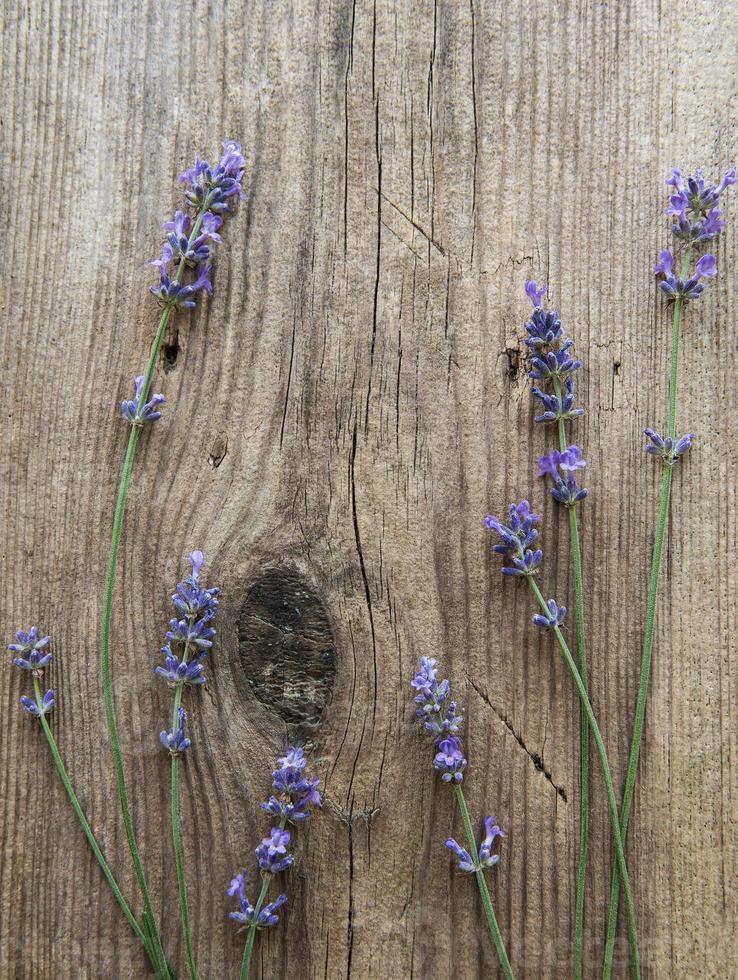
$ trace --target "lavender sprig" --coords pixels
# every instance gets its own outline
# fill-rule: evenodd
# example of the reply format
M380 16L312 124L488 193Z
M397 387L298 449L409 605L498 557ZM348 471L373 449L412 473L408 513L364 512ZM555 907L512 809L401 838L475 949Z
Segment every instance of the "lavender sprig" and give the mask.
M668 401L668 420L666 436L659 435L652 427L644 429L649 441L646 451L664 462L659 508L650 573L641 664L633 730L620 814L620 834L625 841L637 774L647 700L654 640L656 604L658 595L663 544L670 505L672 481L675 463L688 451L695 437L693 432L678 438L676 428L679 353L683 310L686 303L698 299L706 286L702 280L713 278L717 271L715 256L709 253L700 256L691 275L693 255L708 243L714 243L724 228L723 213L717 207L724 192L736 182L736 170L730 167L717 184L707 184L702 169L685 179L680 170L674 169L665 183L672 189L670 203L666 210L677 249L682 249L679 275L674 274L679 259L672 251L661 251L655 270L662 290L673 306ZM607 934L603 970L604 980L611 978L621 885L619 868L615 867L612 872Z
M240 976L244 980L248 978L256 931L273 926L280 920L275 911L288 901L283 893L272 902L265 904L272 878L294 865L294 856L287 850L292 841L292 833L285 828L288 822L296 826L311 817L311 807L322 806L321 794L318 790L319 779L306 773L307 763L303 749L299 747L288 747L284 756L278 758L277 767L272 773L272 787L275 791L261 807L265 811L280 818L278 826L272 827L268 836L261 841L254 853L261 872L262 884L256 903L252 905L246 894L247 870L240 872L232 880L227 891L228 895L238 899L239 910L230 914L231 919L248 928Z
M617 861L624 885L631 956L631 967L634 978L639 978L640 974L637 933L633 895L627 870L619 824L617 805L606 749L588 695L587 690L558 623L550 625L552 629L573 679L584 711L596 745L602 767L614 840ZM522 575L534 595L545 617L551 618L552 609L543 596L535 579L534 572ZM496 531L502 540L503 552L507 542L506 528L496 517L488 517L485 522L487 527ZM510 512L517 511L523 504L526 512L531 508L528 502L524 501L520 504L510 504ZM492 549L499 552L501 546L496 546Z
M179 759L191 746L191 740L185 733L187 714L181 704L184 686L200 687L205 681L203 659L212 645L215 630L212 626L218 607L219 588L204 588L201 582L201 574L205 561L203 551L195 550L188 556L192 571L177 587L171 599L176 611L185 618L171 618L167 635L169 642L161 649L165 656L165 668L157 667L154 672L165 679L174 692L171 731L161 731L160 742L169 751L172 767L171 811L173 841L178 882L179 902L188 966L192 980L196 980L197 975L190 927L181 828L179 780ZM173 652L172 645L181 646L180 656Z
M149 402L149 393L161 345L171 316L177 309L191 308L202 290L209 294L212 289L211 247L220 240L219 228L231 211L229 205L240 197L245 161L238 143L226 142L219 163L213 166L198 160L179 180L188 185L185 195L185 207L190 213L191 225L177 214L165 227L167 238L161 257L154 264L159 272L159 282L151 290L163 306L141 385L136 385L135 405L124 416L132 423L118 491L105 584L101 642L101 663L106 719L111 742L123 821L136 875L144 903L144 919L158 976L166 978L171 976L156 922L131 816L113 696L110 648L112 610L119 546L138 440L144 421L152 421L151 410L158 412L156 395ZM149 409L148 420L142 417L147 405ZM186 243L181 240L188 231Z
M574 382L570 372L563 380L560 374L550 372L544 383L549 380L552 392L535 385L531 391L543 404L546 411L534 419L538 423L556 422L559 448L539 459L539 475L551 477L553 485L550 490L553 500L567 508L571 542L571 554L574 573L575 607L579 671L586 690L588 683L584 605L584 593L581 552L576 504L585 499L589 492L578 485L574 474L587 465L578 446L568 444L565 422L584 416L584 408L574 408ZM574 957L574 980L582 980L584 912L589 833L590 743L586 712L580 711L580 832L575 910ZM564 337L559 312L543 310L542 303L548 288L529 280L525 284L525 290L534 307L530 320L526 324L526 343L539 357L561 356L561 351L568 351L574 342ZM545 629L560 625L566 609L557 607L554 600L549 601L549 614L532 618L535 624ZM582 362L577 360L573 362L578 370Z
M493 908L484 872L499 862L499 856L491 853L492 844L497 836L504 836L491 817L485 817L486 836L478 850L462 787L463 775L467 762L462 752L459 733L463 718L457 711L457 703L451 699L449 680L439 680L435 658L421 657L420 667L410 684L415 689L416 716L423 721L423 730L434 736L434 744L437 750L433 760L433 768L441 774L442 781L453 785L467 836L469 849L465 849L450 837L444 844L457 855L460 870L475 875L489 929L494 941L503 972L509 980L513 980L513 974ZM524 526L530 520L529 508L516 509L510 523L517 529L504 528L511 541L519 535L525 540Z
M63 785L96 859L118 903L134 933L141 942L150 958L153 966L156 966L156 958L151 948L150 940L145 934L123 893L99 845L70 780L63 761L55 738L45 717L55 704L54 692L50 689L42 696L40 680L45 669L52 663L53 655L47 648L51 641L51 636L42 636L35 625L28 630L19 629L16 633L16 640L8 646L8 650L16 654L12 663L31 676L34 696L23 695L20 699L21 704L28 713L39 720Z

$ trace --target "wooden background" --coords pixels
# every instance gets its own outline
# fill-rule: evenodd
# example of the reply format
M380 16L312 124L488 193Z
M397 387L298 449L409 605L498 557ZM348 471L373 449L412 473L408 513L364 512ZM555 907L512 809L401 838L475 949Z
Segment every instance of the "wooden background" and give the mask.
M246 198L219 251L214 298L171 329L155 384L167 397L166 415L141 441L122 548L113 640L116 698L140 842L170 947L184 969L168 823L169 765L157 742L171 699L152 674L169 614L168 598L193 546L209 553L208 580L225 591L207 690L189 695L195 745L185 764L183 814L197 956L204 978L235 977L243 944L229 920L225 886L269 826L260 810L274 757L295 732L312 740L327 798L323 812L300 832L284 923L259 939L254 974L266 977L489 977L498 969L472 882L457 875L441 841L463 831L449 791L432 775L431 747L416 729L408 685L420 654L438 655L467 714L468 795L476 823L492 811L508 831L492 892L518 978L570 977L578 803L578 706L561 657L529 623L530 597L499 575L482 518L527 495L545 510L543 591L571 604L567 535L533 468L553 436L535 427L522 343L526 276L546 280L585 365L578 383L588 414L575 432L587 455L591 495L582 512L593 699L620 786L629 743L660 471L643 453L643 425L665 426L669 319L650 275L655 253L667 244L664 179L673 164L717 174L737 158L735 8L728 0L601 2L287 0L6 2L2 52L2 487L2 639L35 622L55 636L53 727L92 823L131 896L133 884L106 743L99 671L101 596L114 501L127 432L115 408L144 364L158 311L147 291L164 221L180 201L174 178L195 155L215 156L220 138L239 139L248 159ZM736 194L726 200L730 227L716 249L721 274L687 315L678 426L700 438L676 475L642 764L629 845L646 978L736 977L736 701L738 697L736 530ZM16 704L26 681L6 660L0 697L2 869L1 976L15 978L145 977L147 965L88 852L38 729ZM596 779L587 927L588 977L599 974L610 851L603 788ZM616 975L627 976L626 937L620 935Z

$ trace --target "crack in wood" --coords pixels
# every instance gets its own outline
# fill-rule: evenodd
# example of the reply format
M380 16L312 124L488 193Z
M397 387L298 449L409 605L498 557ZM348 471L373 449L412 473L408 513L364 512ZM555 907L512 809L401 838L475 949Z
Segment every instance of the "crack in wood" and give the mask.
M534 765L534 768L544 776L564 802L568 802L565 788L554 781L551 771L546 766L540 754L528 748L521 734L517 732L512 724L508 719L490 700L486 692L477 685L474 680L468 678L469 682L482 701L486 704L503 724Z

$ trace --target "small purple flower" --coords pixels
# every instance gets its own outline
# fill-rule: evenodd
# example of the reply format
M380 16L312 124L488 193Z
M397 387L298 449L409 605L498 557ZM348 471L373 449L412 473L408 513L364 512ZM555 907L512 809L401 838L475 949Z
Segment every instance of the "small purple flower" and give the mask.
M276 874L291 866L294 862L293 856L285 851L290 842L291 836L289 831L274 826L269 837L263 839L261 843L255 850L255 854L261 869L269 874Z
M13 664L23 669L31 672L36 676L40 676L43 670L52 661L52 654L45 650L51 640L50 636L40 637L38 627L31 627L28 631L20 630L16 631L16 642L9 645L8 650L20 655L12 659Z
M25 696L21 696L19 700L22 706L27 712L36 717L41 717L49 713L55 705L55 699L53 690L49 689L43 696L41 700L40 706L32 698Z
M725 190L736 182L736 172L734 168L730 168L725 172L721 181L718 185L705 185L703 169L696 170L694 175L683 179L681 170L675 168L670 176L665 183L675 188L678 197L686 202L684 207L698 213L708 211L714 207Z
M443 782L461 782L463 778L463 773L468 763L461 751L459 741L455 736L450 736L436 743L438 751L433 760L434 768L441 773Z
M567 609L563 606L559 607L553 598L548 600L547 604L549 612L548 616L537 614L532 617L532 622L543 629L551 629L560 626L566 615Z
M231 882L227 891L229 896L238 898L239 906L239 912L230 912L230 918L243 925L251 925L254 920L255 910L247 898L245 891L247 872L245 871L236 876ZM275 914L277 909L286 903L287 899L284 894L280 894L274 901L265 905L260 912L256 924L257 928L266 928L274 925L279 921L279 917Z
M554 500L567 506L573 506L588 495L588 490L579 487L574 478L568 475L587 465L578 446L572 445L562 451L556 450L545 456L539 457L539 476L550 476L554 484L550 492Z
M496 825L493 816L487 816L484 821L485 827L485 836L479 848L479 859L476 863L468 851L464 848L453 838L448 838L445 842L445 846L455 854L459 862L459 870L465 873L472 873L492 867L500 861L499 855L491 853L496 837L505 837L504 832Z
M660 251L658 260L654 268L654 275L661 275L668 278L672 275L674 264L674 258L673 253L669 250L665 250L661 252Z
M698 260L694 274L686 280L673 274L673 257L670 252L662 252L655 268L656 274L662 277L660 287L669 299L675 299L680 297L685 301L698 299L704 288L704 283L700 279L715 276L717 272L715 256L711 254L704 255Z
M643 431L652 444L646 446L646 452L662 458L666 465L673 466L677 460L689 450L695 437L695 433L689 433L683 436L673 438L668 436L663 437L651 428L647 428Z
M499 855L492 855L491 850L494 844L495 838L507 836L496 824L493 816L488 816L484 818L485 830L485 836L479 848L479 854L480 864L482 868L491 867L499 862Z
M139 375L134 378L135 395L132 400L125 400L121 402L121 414L132 426L141 426L147 422L153 422L159 419L162 414L158 407L166 401L163 394L153 394L146 404L141 405L145 376Z
M526 280L524 288L526 293L535 308L541 308L543 296L547 293L548 289L547 285L538 286L536 282L532 280Z
M534 525L540 523L541 515L532 512L528 501L524 500L517 504L511 504L509 510L509 524L506 525L490 514L484 521L487 528L496 532L500 538L501 543L493 546L493 551L503 556L511 564L502 566L501 573L510 576L526 576L534 574L542 562L543 554L540 549L532 550L529 546L538 538L538 532Z
M574 383L572 378L568 377L565 382L566 392L562 397L552 394L548 394L536 385L532 389L532 394L541 400L545 410L541 415L535 417L535 423L544 423L581 417L585 414L584 408L573 408L574 398Z
M322 798L318 788L320 780L316 777L311 777L304 772L307 765L303 750L295 747L288 747L285 756L278 758L278 768L272 772L272 786L279 795L279 799L272 794L267 802L261 804L261 808L292 823L302 822L311 816L310 806L322 806Z
M169 751L171 756L175 756L184 753L191 745L191 740L185 736L185 728L187 721L187 712L181 707L178 713L178 727L168 732L163 730L160 734L160 739L162 746Z
M453 838L447 838L444 845L453 852L459 860L459 870L466 873L473 873L477 870L472 858L468 851L464 848Z

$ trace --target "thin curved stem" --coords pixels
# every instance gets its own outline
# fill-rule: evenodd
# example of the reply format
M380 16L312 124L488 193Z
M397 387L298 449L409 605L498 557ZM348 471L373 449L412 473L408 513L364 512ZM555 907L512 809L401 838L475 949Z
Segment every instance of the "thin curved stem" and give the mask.
M57 743L44 714L40 714L40 722L63 784L73 808L81 824L92 850L114 895L137 938L147 947L147 940L136 918L122 892L105 857L100 848L70 780L59 751ZM42 711L42 697L38 679L35 675L33 680L36 704L39 710Z
M197 980L197 974L190 925L181 830L180 791L179 793L179 756L173 755L171 759L172 768L171 779L171 812L173 844L178 884L179 907L189 971L191 980ZM183 681L176 685L172 717L172 731L176 731L183 690ZM188 660L189 648L189 639L185 644L181 663L186 664ZM194 619L190 616L190 629Z
M631 958L631 972L634 980L638 980L640 972L635 911L632 891L626 865L619 823L617 804L605 746L594 713L581 677L562 632L558 626L553 629L573 679L588 720L601 762L615 846L616 858L622 880L625 893ZM544 614L548 615L548 606L534 578L529 574L526 578Z
M101 635L101 664L103 680L103 694L122 815L127 839L144 905L144 910L157 962L157 973L165 978L171 975L161 941L144 872L130 811L120 742L115 713L110 660L110 642L113 600L118 555L133 466L141 426L132 425L130 433L117 497L104 591L103 617ZM167 305L162 312L155 337L151 347L138 404L143 405L147 399L159 351L172 311L172 305ZM194 241L202 224L204 211L197 216L189 241ZM175 277L179 284L186 264L182 258Z
M663 474L656 531L650 573L643 647L634 723L620 815L621 838L625 841L637 774L649 684L655 627L655 615L664 538L669 511L672 481L672 466L665 465ZM676 437L676 416L679 352L683 307L683 300L681 296L675 301L672 330L669 393L668 426L667 435ZM602 979L607 980L611 977L616 933L621 882L618 869L614 868L612 872L607 934ZM691 248L686 250L682 264L681 275L683 279L687 277L692 252Z
M589 833L590 781L590 746L589 727L585 711L580 707L580 831L575 909L574 980L581 980L583 967L584 910ZM577 512L575 505L567 508L570 531L575 597L575 612L579 670L584 687L588 692L588 670L587 666L582 563ZM564 419L558 419L559 448L563 452L567 446ZM562 399L562 388L558 378L554 377L553 382L556 395Z
M493 908L486 880L482 869L477 867L475 874L487 921L498 955L503 972L508 980L514 980L514 975L505 948ZM455 791L469 845L471 854L476 865L478 865L479 857L474 833L465 799L461 785L458 782L455 786ZM245 980L242 974L241 980Z

